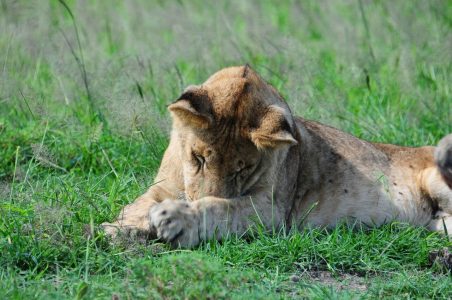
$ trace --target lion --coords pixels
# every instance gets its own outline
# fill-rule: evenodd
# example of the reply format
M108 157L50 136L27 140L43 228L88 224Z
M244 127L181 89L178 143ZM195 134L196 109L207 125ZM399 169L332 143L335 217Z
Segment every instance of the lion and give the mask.
M266 82L251 68L247 65L222 69L202 84L189 86L176 101L168 106L173 121L169 145L165 152L154 185L134 202L124 207L115 222L102 224L107 234L114 238L120 235L162 240L176 247L193 247L209 239L221 240L230 234L243 235L256 222L267 229L314 227L332 227L341 222L352 222L374 227L394 220L448 233L452 233L452 135L447 136L437 148L429 146L414 148L365 141L327 125L293 116L289 107L276 89Z

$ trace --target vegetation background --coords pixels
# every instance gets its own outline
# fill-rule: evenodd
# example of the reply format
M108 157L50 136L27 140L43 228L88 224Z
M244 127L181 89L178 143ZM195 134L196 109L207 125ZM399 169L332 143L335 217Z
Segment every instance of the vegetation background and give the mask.
M452 246L446 237L401 224L389 224L378 229L352 232L343 226L331 231L316 230L264 233L257 229L250 240L231 238L223 243L208 242L193 250L171 250L161 243L110 245L102 233L95 233L99 223L113 220L123 205L132 201L151 184L167 142L170 125L166 105L176 98L185 86L202 82L211 74L226 66L249 63L282 93L296 114L337 127L364 139L413 146L436 143L443 135L452 132L452 1L385 1L353 0L257 1L145 1L56 1L0 1L0 299L95 298L131 299L140 298L359 298L452 298L452 277L437 264L430 264L428 257L430 251Z

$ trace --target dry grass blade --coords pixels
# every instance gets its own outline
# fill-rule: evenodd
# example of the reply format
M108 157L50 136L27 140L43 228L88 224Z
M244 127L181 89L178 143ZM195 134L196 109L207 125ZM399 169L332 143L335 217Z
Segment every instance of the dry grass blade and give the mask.
M72 21L78 48L78 55L67 37L61 29L60 29L66 42L68 45L74 58L75 59L80 70L85 89L87 98L89 102L90 108L92 113L96 113L102 122L105 122L105 119L103 115L100 111L96 109L90 88L88 77L86 69L84 57L80 39L79 32L75 18L70 8L64 0L58 0L59 2L65 9L68 13Z

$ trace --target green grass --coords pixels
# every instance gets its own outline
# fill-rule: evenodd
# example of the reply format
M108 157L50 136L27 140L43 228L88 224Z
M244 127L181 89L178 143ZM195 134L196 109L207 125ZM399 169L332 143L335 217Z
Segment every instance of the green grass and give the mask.
M102 233L97 233L98 224L115 218L122 206L132 201L152 183L168 140L170 124L166 106L189 84L197 84L222 67L248 63L281 91L296 114L332 125L364 139L413 146L436 143L443 135L452 132L452 6L450 1L369 1L353 1L218 1L210 3L199 1L66 1L74 17L80 40L79 48L72 20L67 10L56 0L35 2L2 0L0 7L0 299L55 298L190 298L262 298L452 298L451 275L427 260L429 251L452 246L448 238L402 224L391 224L369 231L351 230L343 225L330 232L316 229L268 234L257 231L247 240L232 237L222 243L208 242L191 251L175 251L161 244L110 245Z

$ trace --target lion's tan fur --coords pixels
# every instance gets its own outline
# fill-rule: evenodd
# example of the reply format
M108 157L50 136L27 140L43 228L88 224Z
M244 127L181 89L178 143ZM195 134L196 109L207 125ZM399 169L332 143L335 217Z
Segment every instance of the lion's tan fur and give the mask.
M229 67L216 73L200 86L190 86L177 101L169 106L173 119L173 127L169 145L164 155L155 183L146 193L123 209L117 221L103 224L107 232L114 236L119 232L151 238L157 237L173 244L189 247L209 238L220 239L230 233L243 234L255 221L269 228L284 226L333 226L342 221L358 222L367 226L377 226L390 221L397 220L420 226L426 226L433 230L444 230L444 225L452 233L452 190L446 185L452 182L451 160L452 138L442 143L434 159L434 147L410 148L364 141L334 128L293 116L289 108L277 91L249 67Z

